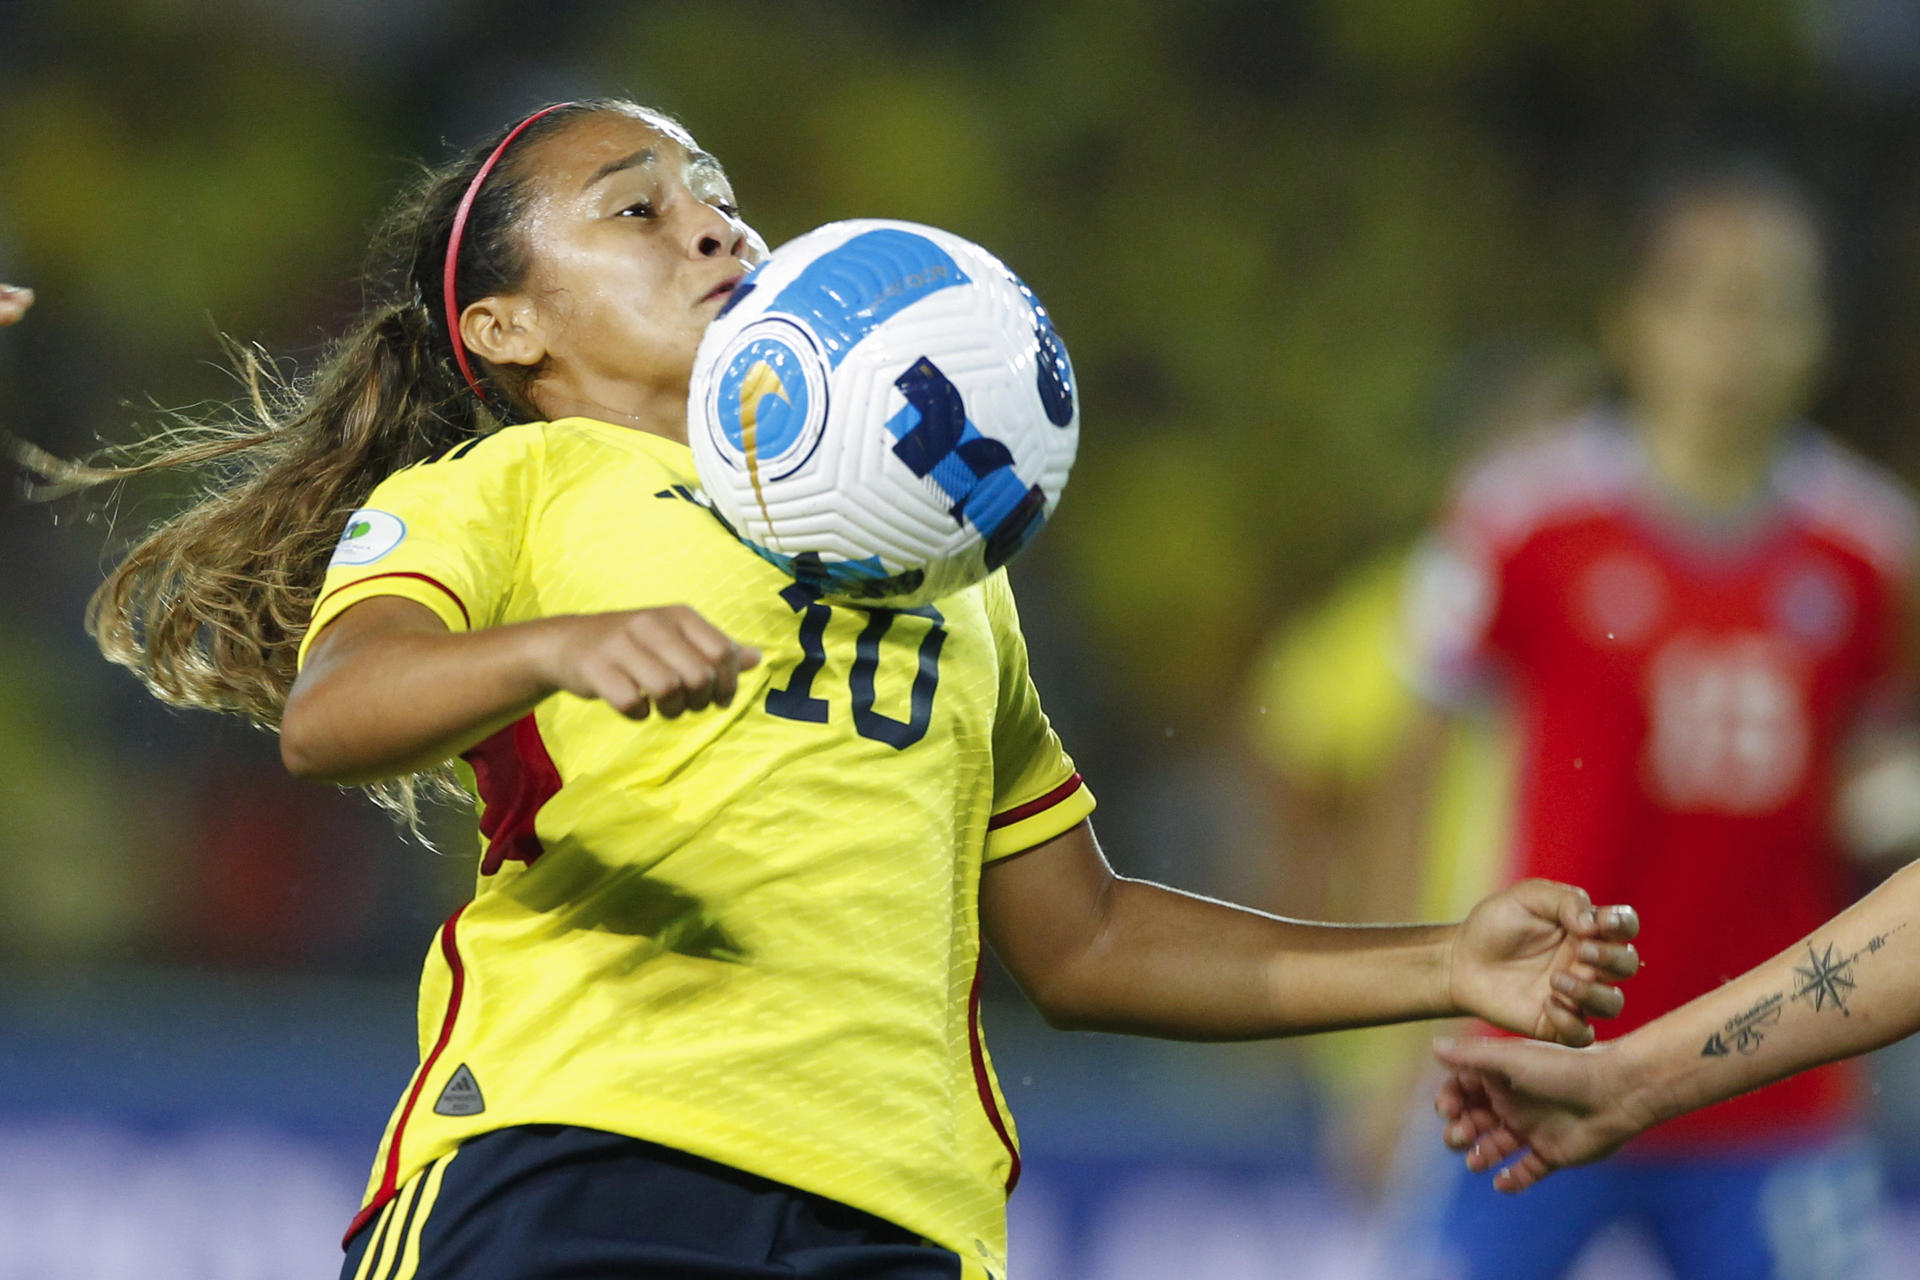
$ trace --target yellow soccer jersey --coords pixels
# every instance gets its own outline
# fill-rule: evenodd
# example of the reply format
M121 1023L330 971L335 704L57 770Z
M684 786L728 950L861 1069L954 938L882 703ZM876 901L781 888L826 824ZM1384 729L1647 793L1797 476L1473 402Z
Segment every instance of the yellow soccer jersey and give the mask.
M737 541L700 501L690 451L673 441L587 419L512 427L390 476L351 519L323 587L308 640L351 603L381 594L418 600L457 631L554 616L685 603L764 657L729 708L630 722L602 703L561 693L468 754L485 845L475 898L443 926L425 965L419 1018L421 1064L385 1132L362 1221L418 1169L475 1134L511 1125L560 1122L658 1142L851 1204L918 1232L994 1275L1003 1273L1005 1198L1019 1172L1016 1139L980 1036L978 882L983 863L1055 837L1086 817L1094 804L1039 707L1005 574L919 610L873 611L823 604Z

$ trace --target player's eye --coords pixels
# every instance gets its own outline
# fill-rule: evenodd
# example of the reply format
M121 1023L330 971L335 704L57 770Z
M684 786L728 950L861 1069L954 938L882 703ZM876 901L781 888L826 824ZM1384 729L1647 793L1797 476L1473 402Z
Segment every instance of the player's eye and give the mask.
M715 200L710 202L715 209L730 219L737 219L740 215L740 209L736 204L726 201Z
M651 219L656 216L656 209L651 199L643 199L622 209L618 216Z

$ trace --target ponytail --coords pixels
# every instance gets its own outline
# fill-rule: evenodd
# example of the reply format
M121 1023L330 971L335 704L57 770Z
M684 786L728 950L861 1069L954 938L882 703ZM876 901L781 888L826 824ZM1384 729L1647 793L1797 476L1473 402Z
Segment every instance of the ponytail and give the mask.
M371 311L330 351L309 383L286 381L258 351L237 348L233 353L249 393L238 414L215 424L180 421L133 449L126 465L89 472L87 483L183 468L207 477L201 500L149 531L97 588L87 610L87 628L107 658L134 671L154 694L170 704L241 714L263 728L276 729L295 673L295 658L330 554L347 517L385 476L490 428L470 394L432 377L432 319L422 305L398 305Z
M164 428L135 444L108 450L103 465L71 464L16 440L11 452L43 481L29 488L36 497L51 497L158 471L183 471L202 482L199 501L146 532L96 590L87 608L87 629L107 658L132 670L157 697L172 705L234 713L267 730L278 730L297 656L335 542L348 517L386 476L531 412L525 371L481 366L479 382L493 391L484 401L459 367L446 321L426 302L443 298L443 273L456 276L455 306L522 286L529 267L520 224L531 195L529 181L511 165L529 143L519 141L497 174L476 183L512 138L495 138L442 170L430 172L389 212L368 283L375 302L305 377L288 377L260 350L231 343L230 353L247 393L238 403L207 419L175 414ZM443 770L368 788L417 831L419 791L451 793L452 777ZM598 101L555 108L524 131L530 141L586 111L642 112L629 103ZM447 253L458 214L465 216L465 235Z

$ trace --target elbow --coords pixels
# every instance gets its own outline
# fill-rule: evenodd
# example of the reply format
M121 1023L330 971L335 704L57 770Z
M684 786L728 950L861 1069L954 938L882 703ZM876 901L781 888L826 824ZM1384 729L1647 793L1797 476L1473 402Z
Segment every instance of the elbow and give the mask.
M280 759L290 775L307 780L328 781L327 772L316 750L304 718L290 712L283 717L279 732Z
M1104 1025L1090 1002L1071 980L1071 973L1019 974L1017 979L1025 995L1049 1028L1064 1031L1093 1031L1102 1029Z
M304 780L341 784L353 782L338 751L333 745L321 719L296 690L285 706L279 730L280 755L283 766L291 775Z

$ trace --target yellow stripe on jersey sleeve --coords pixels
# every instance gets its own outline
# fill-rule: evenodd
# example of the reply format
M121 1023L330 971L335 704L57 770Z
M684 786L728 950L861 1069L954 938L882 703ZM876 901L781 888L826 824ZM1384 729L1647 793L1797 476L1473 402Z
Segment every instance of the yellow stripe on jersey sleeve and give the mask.
M499 624L510 595L523 575L528 523L542 491L549 424L522 424L477 437L438 457L399 470L378 483L351 517L331 562L299 657L300 662L324 625L353 604L377 595L396 595L426 605L455 632Z
M429 608L455 633L472 629L466 604L453 590L432 576L410 572L390 572L376 574L339 586L322 596L315 609L311 623L298 651L297 666L303 666L310 647L325 626L348 608L369 598L391 596L412 600Z
M1025 851L1063 834L1091 814L1096 802L1077 771L1056 787L1028 802L1011 807L996 815L990 822L985 860L989 862Z

